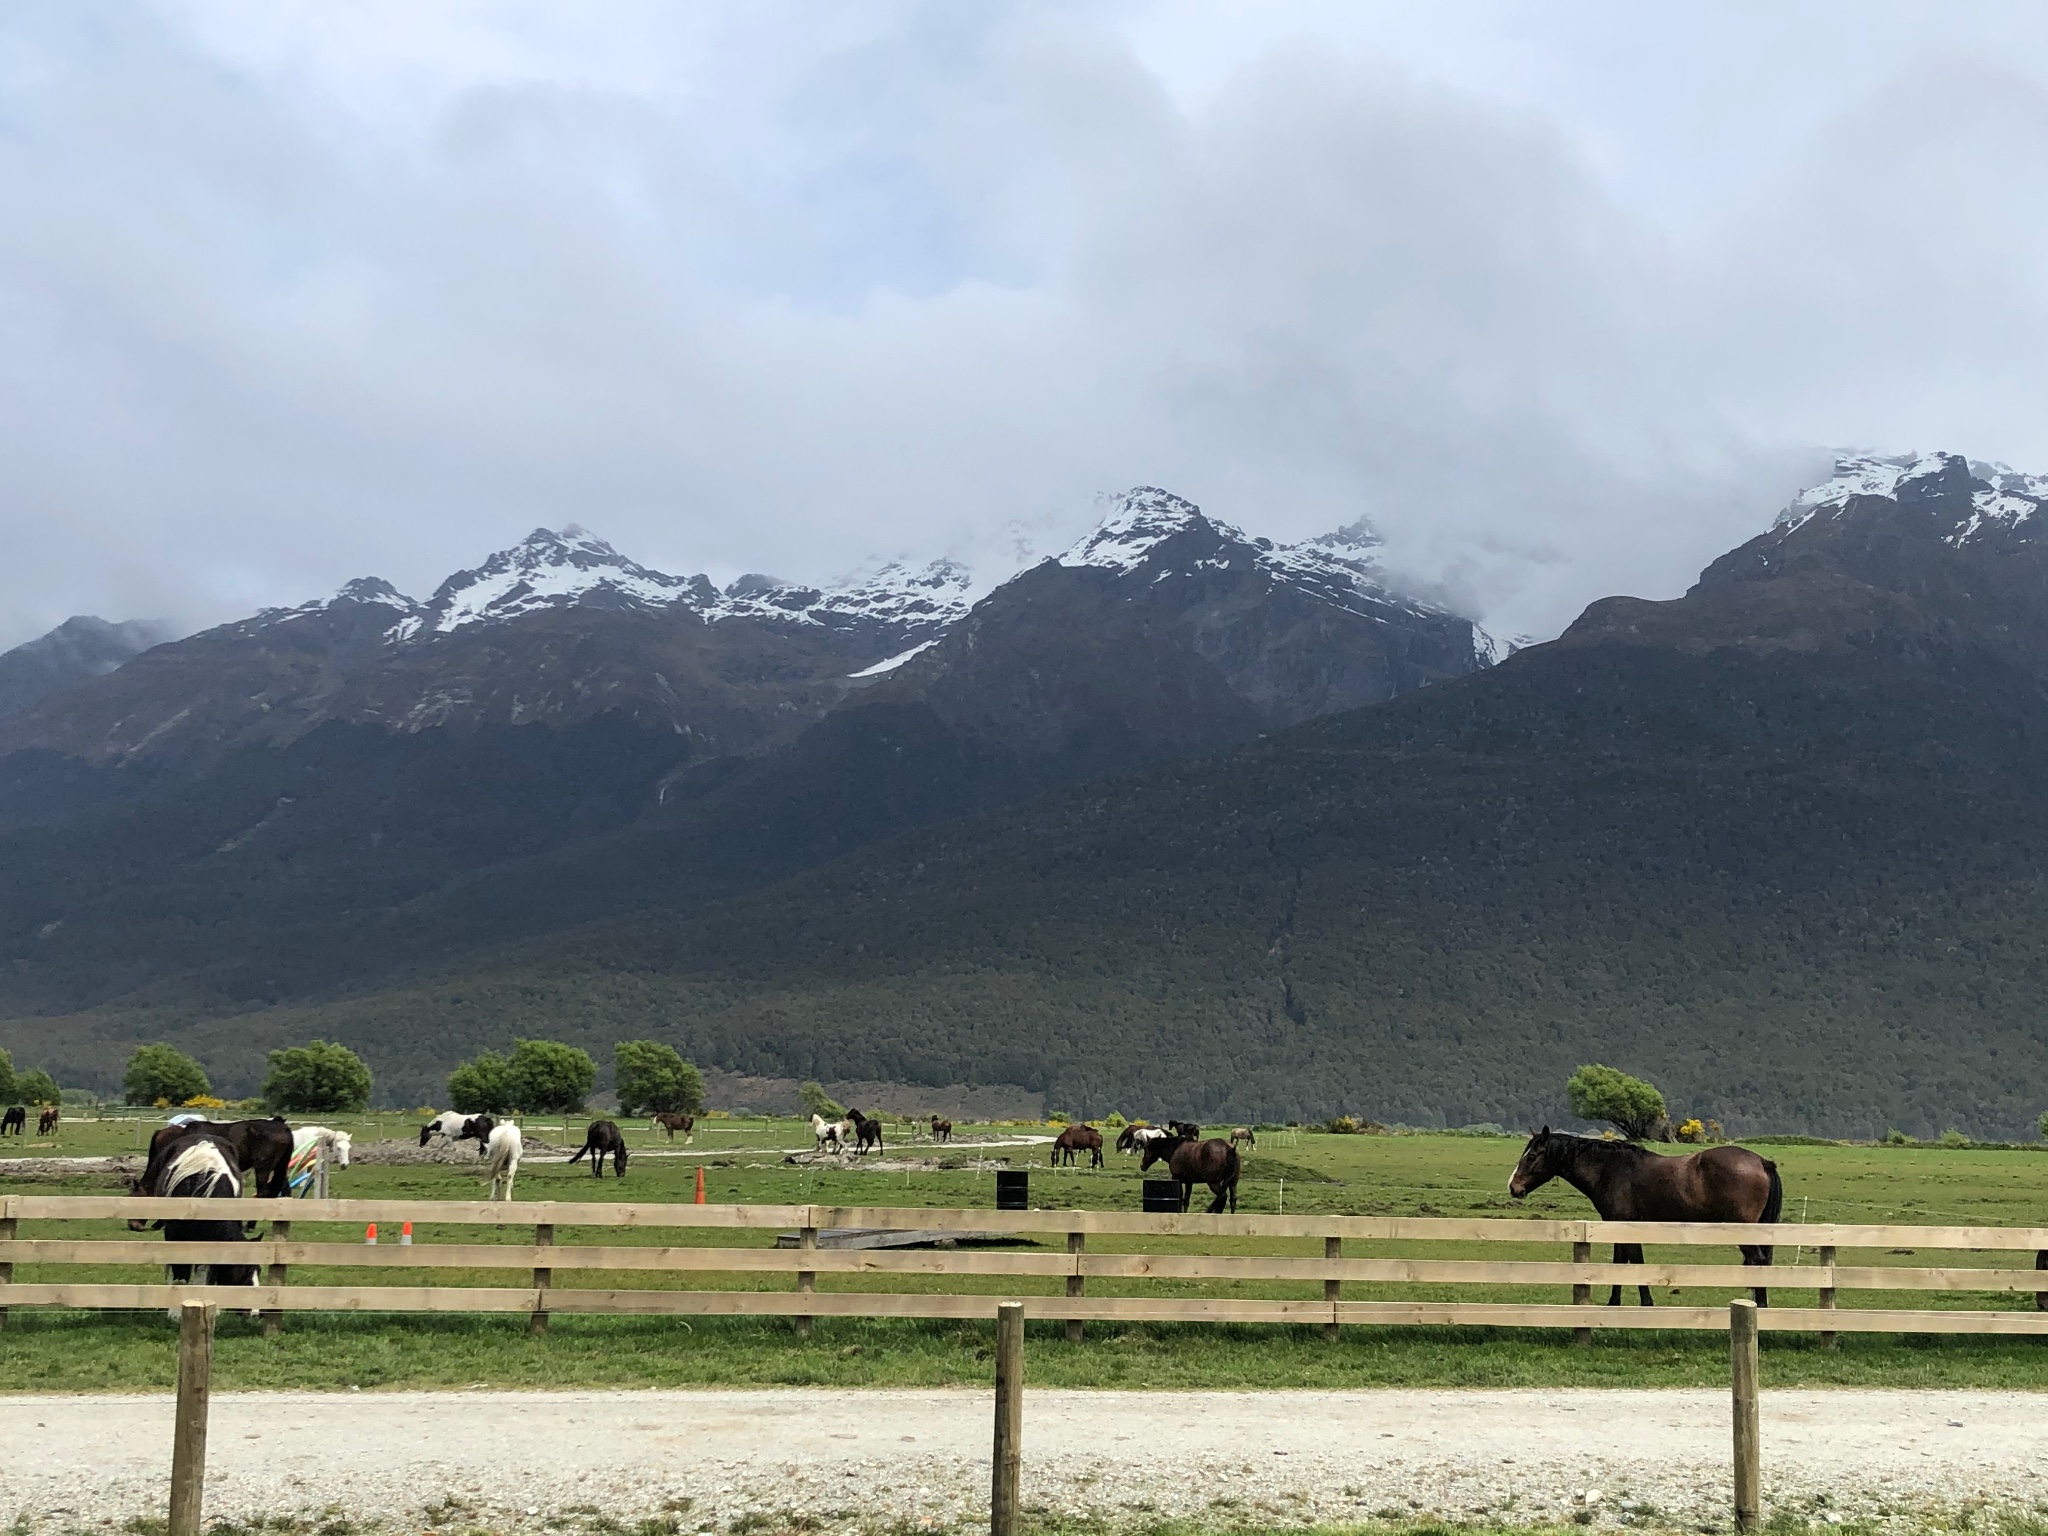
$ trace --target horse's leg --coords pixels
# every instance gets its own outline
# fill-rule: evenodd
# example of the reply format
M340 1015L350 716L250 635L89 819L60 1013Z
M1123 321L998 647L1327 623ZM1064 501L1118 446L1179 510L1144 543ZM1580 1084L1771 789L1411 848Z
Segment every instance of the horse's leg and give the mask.
M1654 1306L1651 1290L1647 1284L1638 1286L1640 1305L1646 1307ZM1629 1245L1631 1255L1630 1262L1640 1265L1647 1262L1641 1245Z
M1769 1266L1774 1256L1772 1247L1742 1245L1741 1250L1745 1266ZM1753 1298L1759 1307L1768 1306L1768 1289L1764 1287L1753 1288Z

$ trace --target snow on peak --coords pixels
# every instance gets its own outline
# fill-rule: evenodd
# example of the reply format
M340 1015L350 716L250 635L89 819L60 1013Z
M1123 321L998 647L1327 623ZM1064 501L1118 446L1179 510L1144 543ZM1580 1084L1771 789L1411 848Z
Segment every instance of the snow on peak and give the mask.
M907 634L920 634L949 625L965 614L976 594L969 569L955 560L940 558L919 567L899 558L876 561L821 588L792 583L757 574L740 577L699 608L708 623L733 618L761 618L844 627L867 623L895 626Z
M2010 528L2031 518L2048 499L2048 476L2026 475L1998 462L1965 460L1959 455L1936 452L1881 455L1870 453L1846 454L1838 457L1832 477L1801 492L1777 517L1773 528L1782 535L1791 533L1822 512L1839 517L1853 496L1875 496L1896 499L1919 484L1960 470L1969 476L1972 513L1946 539L1956 546L1975 538L1989 524Z
M1190 529L1208 525L1242 541L1242 533L1208 522L1197 505L1157 487L1139 486L1117 495L1098 497L1098 504L1107 503L1096 527L1055 559L1066 567L1094 566L1126 572L1143 562L1160 543Z
M610 545L573 523L558 530L536 529L519 544L491 555L480 567L450 576L421 608L417 624L406 632L446 633L476 622L509 619L540 610L576 607L624 610L664 608L691 594L694 586L709 584L651 570L618 554Z
M353 603L391 607L409 614L420 606L414 599L402 593L391 583L381 578L371 577L359 577L346 582L336 593L330 604Z

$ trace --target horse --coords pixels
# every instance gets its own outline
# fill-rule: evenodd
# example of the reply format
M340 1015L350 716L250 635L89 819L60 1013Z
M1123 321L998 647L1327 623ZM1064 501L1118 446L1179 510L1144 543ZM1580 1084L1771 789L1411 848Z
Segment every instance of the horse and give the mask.
M150 1179L159 1165L161 1150L174 1145L183 1134L196 1132L215 1136L231 1149L238 1172L251 1174L254 1193L262 1198L283 1198L289 1194L290 1164L295 1150L292 1130L282 1117L225 1123L197 1120L161 1127L151 1137L144 1178Z
M587 1130L585 1144L568 1159L572 1165L590 1153L593 1176L602 1177L604 1159L609 1154L613 1158L616 1178L624 1179L628 1156L626 1143L620 1128L612 1120L602 1119L591 1123Z
M1229 1134L1230 1143L1234 1146L1243 1143L1256 1150L1256 1141L1255 1128L1248 1126L1241 1126L1232 1129Z
M650 1116L654 1125L665 1129L671 1142L679 1130L684 1133L686 1145L694 1141L694 1115L671 1112L658 1112Z
M1076 1124L1064 1128L1053 1141L1052 1166L1059 1166L1063 1157L1067 1166L1072 1166L1077 1152L1086 1151L1091 1155L1091 1167L1103 1167L1103 1139L1099 1131L1085 1124Z
M1201 1141L1201 1128L1194 1123L1171 1119L1167 1123L1167 1131L1172 1136L1191 1141Z
M522 1136L517 1124L507 1122L493 1125L484 1144L484 1153L491 1178L489 1199L509 1202L522 1153Z
M1182 1184L1180 1210L1188 1210L1195 1182L1207 1183L1215 1197L1209 1209L1210 1214L1223 1213L1227 1202L1229 1211L1235 1212L1241 1165L1237 1150L1226 1141L1215 1138L1203 1141L1179 1137L1164 1137L1144 1143L1141 1172L1164 1160L1170 1177Z
M820 1114L812 1113L811 1124L818 1151L822 1152L829 1141L835 1151L841 1150L846 1136L851 1128L847 1121L826 1121Z
M1166 1130L1141 1122L1131 1122L1120 1134L1116 1143L1116 1149L1121 1152L1130 1152L1169 1135Z
M882 1122L878 1119L870 1119L857 1109L850 1109L847 1114L856 1135L855 1155L861 1155L871 1148L877 1151L884 1151L882 1139Z
M1520 1200L1551 1179L1561 1177L1588 1198L1604 1221L1776 1223L1782 1211L1783 1191L1777 1165L1748 1149L1723 1145L1680 1156L1662 1156L1638 1144L1550 1131L1547 1125L1530 1137L1508 1185L1511 1196ZM1770 1244L1739 1245L1745 1266L1771 1266L1775 1251ZM1641 1244L1615 1244L1614 1263L1645 1263ZM1767 1288L1755 1287L1754 1296L1758 1306L1768 1306ZM1638 1286L1642 1306L1653 1305L1649 1286ZM1620 1306L1622 1286L1615 1284L1608 1305Z
M293 1131L294 1152L290 1161L288 1182L291 1193L301 1197L311 1194L315 1186L319 1155L324 1148L331 1168L348 1168L353 1140L350 1133L317 1126L301 1126Z
M436 1135L452 1141L460 1139L464 1126L472 1117L461 1112L452 1110L440 1114L420 1129L419 1146L424 1149Z
M45 1137L51 1134L59 1123L60 1113L56 1106L42 1108L38 1122L38 1137Z
M26 1112L23 1106L14 1106L8 1108L0 1118L0 1136L11 1131L18 1136L25 1134Z
M177 1127L181 1134L165 1148L153 1174L148 1170L131 1185L132 1195L168 1198L220 1197L233 1198L240 1193L233 1148L220 1135ZM127 1224L131 1231L146 1231L160 1226L168 1243L197 1242L225 1243L247 1241L241 1221L233 1220L166 1220L154 1222L132 1217ZM256 1285L256 1265L169 1265L169 1280L175 1284Z
M933 1115L930 1119L930 1127L933 1140L937 1144L950 1143L953 1127L952 1122Z
M478 1144L480 1160L488 1155L489 1141L499 1122L487 1113L465 1118L461 1126L450 1140L474 1139Z

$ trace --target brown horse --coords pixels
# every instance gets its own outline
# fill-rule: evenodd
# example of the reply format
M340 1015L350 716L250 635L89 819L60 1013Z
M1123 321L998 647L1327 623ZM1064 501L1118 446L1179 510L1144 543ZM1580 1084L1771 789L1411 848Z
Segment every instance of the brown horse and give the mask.
M1091 1167L1103 1167L1103 1136L1094 1128L1083 1123L1065 1127L1053 1141L1052 1166L1059 1166L1063 1159L1067 1166L1072 1166L1078 1152L1087 1151L1091 1156Z
M602 1177L604 1160L608 1154L613 1157L615 1176L624 1179L628 1158L627 1147L622 1132L616 1123L608 1119L601 1119L591 1123L587 1130L585 1144L568 1159L571 1165L581 1160L586 1154L591 1154L591 1168L594 1176Z
M1182 1184L1180 1210L1188 1210L1195 1182L1207 1183L1215 1197L1208 1213L1221 1214L1227 1205L1234 1214L1241 1166L1237 1150L1220 1137L1198 1142L1188 1138L1166 1137L1144 1143L1141 1172L1164 1159L1170 1177Z
M930 1119L930 1127L932 1136L935 1143L950 1143L953 1127L952 1122L934 1115Z
M687 1145L694 1140L694 1116L688 1114L671 1112L656 1112L651 1117L654 1124L667 1130L668 1140L672 1141L679 1130L683 1133Z
M60 1118L59 1108L53 1106L42 1109L38 1123L38 1136L48 1136L58 1125Z
M1719 1146L1680 1156L1663 1156L1634 1143L1551 1132L1547 1126L1531 1137L1511 1178L1509 1194L1519 1200L1553 1178L1563 1178L1592 1202L1604 1221L1776 1223L1782 1210L1783 1188L1774 1163L1743 1147ZM1771 1245L1739 1245L1745 1265L1769 1266L1775 1254ZM1614 1263L1644 1263L1641 1244L1615 1244ZM1638 1286L1642 1306L1653 1305L1649 1286ZM1622 1286L1614 1285L1609 1306L1620 1306ZM1753 1291L1758 1306L1768 1305L1766 1288Z

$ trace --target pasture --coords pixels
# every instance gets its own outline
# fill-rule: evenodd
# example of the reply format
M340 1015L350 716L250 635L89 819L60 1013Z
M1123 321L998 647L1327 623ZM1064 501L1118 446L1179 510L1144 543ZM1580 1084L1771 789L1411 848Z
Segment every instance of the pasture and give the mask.
M238 1317L222 1322L216 1381L224 1388L777 1384L906 1386L985 1382L993 1334L989 1323L821 1318L807 1340L782 1319L557 1317L548 1337L531 1338L519 1317L292 1315L276 1338ZM1314 1386L1721 1385L1727 1379L1724 1338L1674 1332L1598 1334L1589 1349L1556 1332L1348 1326L1334 1344L1313 1327L1096 1323L1073 1345L1058 1325L1033 1325L1030 1370L1036 1385L1259 1387ZM784 1160L810 1147L808 1127L794 1120L701 1120L693 1147L628 1121L632 1163L624 1183L530 1152L516 1190L521 1200L690 1201L702 1166L709 1202L973 1207L992 1210L995 1165L1030 1168L1034 1207L1136 1210L1139 1204L1137 1159L1109 1153L1104 1169L1049 1167L1050 1146L985 1144L1052 1134L1046 1126L961 1126L941 1148L891 1122L884 1155L846 1166ZM1246 1156L1241 1211L1395 1216L1582 1217L1591 1211L1571 1189L1555 1184L1518 1203L1505 1193L1520 1139L1267 1132ZM2048 1222L2048 1157L2028 1151L1761 1144L1784 1174L1787 1220L2036 1226ZM1844 1335L1832 1354L1806 1334L1765 1339L1769 1384L2048 1388L2048 1340ZM160 1314L107 1316L15 1309L0 1337L0 1368L9 1384L62 1391L157 1387L169 1380L173 1333ZM334 1175L336 1196L423 1201L481 1199L483 1176L466 1160L454 1164L362 1165ZM53 1139L8 1138L4 1155L64 1159L137 1152L154 1121L64 1122ZM0 1193L99 1194L117 1190L111 1174L54 1163L31 1178L0 1173ZM772 1244L773 1232L564 1232L563 1243ZM1961 1293L1909 1297L1844 1291L1841 1304L2032 1308L2032 1296ZM1020 1293L1056 1289L1058 1281L899 1276L894 1287ZM417 1116L324 1117L366 1143L416 1137ZM1285 1284L1150 1281L1145 1294L1288 1295ZM774 1276L646 1274L625 1284L787 1288ZM418 1221L419 1240L527 1243L532 1227L439 1229ZM1790 1305L1812 1305L1796 1274L1814 1256L1781 1247L1771 1288ZM294 1284L391 1283L388 1270L295 1268ZM584 1119L526 1121L529 1143L580 1144ZM1307 1253L1310 1244L1248 1239L1208 1242L1215 1253ZM1451 1287L1356 1285L1345 1296L1448 1299ZM20 1236L115 1236L74 1224L23 1222ZM1174 1251L1176 1239L1105 1238L1104 1251ZM133 1265L62 1274L75 1281L152 1279ZM363 1234L303 1222L294 1238L343 1242ZM1718 1305L1734 1292L1659 1294L1657 1300ZM518 1283L502 1273L434 1276L442 1283ZM1998 1255L1950 1254L1942 1263L1999 1265ZM1866 1264L1927 1262L1903 1253L1859 1255ZM16 1281L60 1278L22 1264ZM1488 1300L1488 1287L1464 1286L1457 1299ZM1359 1257L1396 1250L1358 1244Z

